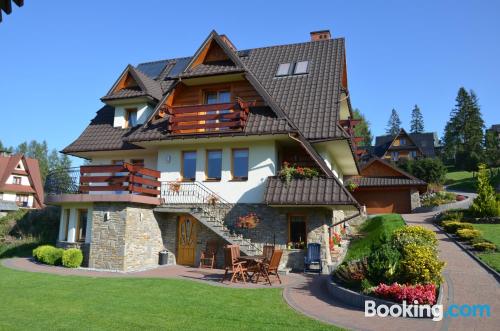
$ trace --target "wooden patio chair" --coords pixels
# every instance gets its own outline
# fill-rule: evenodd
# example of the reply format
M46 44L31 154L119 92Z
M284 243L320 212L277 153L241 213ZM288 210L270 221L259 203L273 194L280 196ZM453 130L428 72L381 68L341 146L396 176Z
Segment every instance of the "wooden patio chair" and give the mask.
M218 242L214 240L211 240L207 241L205 250L201 252L199 268L208 268L213 269L215 265L216 256L218 248Z
M278 270L281 259L283 254L283 250L274 250L274 251L271 258L269 263L264 262L261 267L261 271L258 275L256 281L257 283L261 274L271 286L272 284L270 277L271 276L275 276L278 280L280 284L282 283L279 274Z
M224 264L225 272L223 278L221 282L224 282L228 274L232 273L230 281L233 282L238 279L242 279L246 284L246 276L247 270L246 265L244 261L239 261L240 250L238 245L229 245L224 248Z
M269 263L271 259L273 253L275 249L275 247L271 245L265 245L263 248L263 255L265 259L265 262Z

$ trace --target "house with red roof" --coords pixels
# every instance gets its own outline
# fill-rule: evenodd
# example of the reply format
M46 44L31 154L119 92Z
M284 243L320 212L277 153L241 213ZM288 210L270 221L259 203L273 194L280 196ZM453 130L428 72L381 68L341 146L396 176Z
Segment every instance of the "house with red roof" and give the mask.
M19 208L29 208L38 209L44 207L44 194L38 160L26 157L21 154L12 155L4 154L0 156L0 209L6 211L15 210Z

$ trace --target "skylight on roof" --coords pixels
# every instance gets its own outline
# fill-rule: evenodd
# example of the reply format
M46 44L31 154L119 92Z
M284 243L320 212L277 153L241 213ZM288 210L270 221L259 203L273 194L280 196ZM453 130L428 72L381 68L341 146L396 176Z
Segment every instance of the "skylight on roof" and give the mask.
M291 67L291 63L281 63L283 64L279 64L277 71L276 76L284 76L289 75L290 67Z
M296 63L294 70L294 74L303 74L308 73L308 61L300 61Z

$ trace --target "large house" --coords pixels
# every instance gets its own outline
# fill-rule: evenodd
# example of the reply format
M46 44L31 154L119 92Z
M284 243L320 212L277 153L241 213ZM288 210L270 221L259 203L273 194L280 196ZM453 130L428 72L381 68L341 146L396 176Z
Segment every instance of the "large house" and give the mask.
M371 154L379 158L396 162L403 159L407 160L416 159L424 157L436 157L440 147L439 140L436 132L418 133L408 133L403 129L396 135L389 135L377 136L375 140L375 145L372 149Z
M242 254L259 254L264 244L274 244L286 249L282 267L301 268L303 247L310 242L321 242L323 264L328 265L330 260L327 235L341 223L360 215L360 206L343 184L344 176L359 175L354 154L356 139L351 136L353 123L348 86L344 38L332 39L329 31L312 32L310 41L295 44L238 50L225 35L212 31L192 56L128 65L102 100L105 104L78 138L64 149L64 153L87 159L90 163L66 176L49 176L47 183L47 203L62 205L58 245L62 247L80 247L84 252L86 262L91 268L127 271L155 267L158 263L158 253L164 249L180 264L197 265L202 251L208 241L217 241L220 248L217 258L220 264L223 244L240 244ZM293 176L280 176L282 170L295 172Z
M40 173L38 161L35 159L28 158L21 154L11 155L4 153L0 155L0 212L12 211L21 208L40 208L44 207L44 193Z

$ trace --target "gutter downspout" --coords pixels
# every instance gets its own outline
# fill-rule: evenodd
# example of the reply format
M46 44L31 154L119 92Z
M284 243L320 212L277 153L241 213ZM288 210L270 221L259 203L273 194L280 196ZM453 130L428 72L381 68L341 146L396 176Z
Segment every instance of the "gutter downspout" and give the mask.
M358 212L353 215L349 216L349 217L344 219L341 221L329 226L330 228L335 226L346 222L357 217L362 215L362 213L360 212Z

